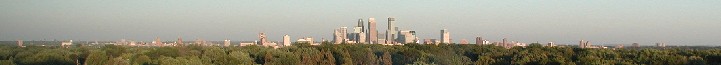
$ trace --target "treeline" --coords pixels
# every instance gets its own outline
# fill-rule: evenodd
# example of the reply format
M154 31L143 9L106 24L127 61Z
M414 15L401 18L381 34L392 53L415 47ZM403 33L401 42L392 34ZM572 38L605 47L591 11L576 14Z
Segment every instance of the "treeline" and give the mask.
M306 43L299 43L288 47L277 48L277 49L259 46L229 47L203 46L148 47L135 47L108 45L100 47L92 47L80 46L68 48L52 47L37 47L33 46L21 48L14 46L0 46L0 65L77 65L75 64L88 65L255 65L259 64L268 65L639 65L643 64L654 65L721 65L721 50L717 49L705 49L701 50L672 48L658 49L585 49L569 47L545 47L539 44L531 44L526 47L515 47L510 49L494 46L462 45L454 44L427 45L417 44L408 44L400 46L389 46L370 44L323 44L316 46L310 45Z

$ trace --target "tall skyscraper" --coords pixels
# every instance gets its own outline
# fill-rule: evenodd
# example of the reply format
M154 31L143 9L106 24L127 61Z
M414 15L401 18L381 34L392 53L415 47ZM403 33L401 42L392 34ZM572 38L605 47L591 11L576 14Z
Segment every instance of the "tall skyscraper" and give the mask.
M418 41L418 40L416 36L416 32L415 31L405 30L404 31L400 31L398 34L397 43L405 44L406 43L420 43L416 41Z
M175 45L179 46L183 46L184 45L183 42L182 37L178 36L177 43Z
M269 46L270 45L267 40L267 35L266 37L265 33L261 33L263 32L259 33L259 37L258 35L260 41L258 41L258 45Z
M485 40L481 39L483 38L479 36L475 38L475 44L478 45L483 45L483 41Z
M283 36L283 45L286 46L290 46L291 44L290 40L290 36L286 34L286 35Z
M389 17L388 20L388 27L386 33L386 39L385 37L386 41L386 44L395 44L395 43L396 39L395 41L396 32L395 27L393 23L395 22L395 18L391 17Z
M580 42L579 40L579 48L589 48L591 46L590 42L585 40L581 40Z
M230 45L230 40L226 39L225 41L224 39L224 45L225 47L229 47L231 44Z
M335 29L334 32L333 36L334 36L333 40L335 44L345 43L346 42L346 38L347 38L343 31L346 31L344 30L348 27L340 27L342 28Z
M556 46L554 42L548 42L547 45L548 47L552 47Z
M356 27L361 27L360 31L363 32L365 31L365 28L363 19L361 18L362 19L358 19L358 23Z
M632 43L633 47L638 48L640 47L640 44L638 43Z
M24 47L23 44L24 44L23 40L17 40L17 43L18 47Z
M441 38L441 43L443 43L450 44L450 40L451 42L450 37L450 33L446 30L448 29L445 29L441 30L441 36L440 40Z
M163 46L163 42L161 41L159 37L156 37L155 41L152 42L157 46Z
M368 32L367 39L368 41L367 42L371 44L377 44L378 42L378 32L376 28L376 23L374 18L369 18L368 21L368 29L369 27L367 34Z

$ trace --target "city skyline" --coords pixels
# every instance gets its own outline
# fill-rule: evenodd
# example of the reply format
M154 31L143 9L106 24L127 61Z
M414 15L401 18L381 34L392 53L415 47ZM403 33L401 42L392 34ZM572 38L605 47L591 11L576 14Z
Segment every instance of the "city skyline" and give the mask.
M4 6L0 12L0 41L14 41L19 39L24 41L39 40L104 40L111 41L123 39L147 41L152 41L157 38L170 41L181 37L185 40L193 40L200 38L207 40L231 40L248 41L257 40L258 33L265 32L269 41L281 41L284 34L291 35L293 39L312 37L317 40L333 38L329 31L339 27L354 27L359 18L369 22L368 18L377 18L375 27L376 33L384 33L387 29L387 17L393 17L398 19L393 24L401 30L413 30L417 32L420 39L436 39L439 35L438 30L445 29L450 30L452 42L458 42L462 39L472 39L479 36L491 41L498 41L507 37L509 41L532 42L554 42L558 44L576 44L580 40L590 40L595 45L606 45L640 43L644 45L653 45L653 43L667 43L667 45L711 45L718 46L721 41L721 30L714 30L721 27L719 1L658 1L654 2L640 1L584 1L550 2L514 1L430 1L383 3L383 1L354 1L342 3L315 2L305 3L290 3L274 1L212 2L204 1L190 4L184 2L195 2L193 1L140 1L112 3L107 3L113 1L67 1L57 2L51 1L31 2L35 0L25 1L1 1L0 5ZM139 3L139 5L126 5L132 3ZM324 6L326 5L340 5L338 6ZM498 2L501 4L495 4L491 2Z

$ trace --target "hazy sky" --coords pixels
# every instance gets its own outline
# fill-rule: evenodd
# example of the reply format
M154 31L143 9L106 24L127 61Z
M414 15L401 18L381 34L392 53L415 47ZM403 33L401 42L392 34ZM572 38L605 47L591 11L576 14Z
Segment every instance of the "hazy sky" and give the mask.
M416 30L420 38L440 38L440 29L448 29L454 42L458 42L462 39L467 39L472 43L474 37L480 36L492 41L497 41L503 38L525 42L555 42L559 44L575 44L582 39L589 40L594 44L610 45L615 44L628 44L637 42L643 45L651 45L657 42L663 42L669 45L721 45L721 0L595 0L591 1L583 0L558 1L552 0L537 1L515 0L425 0L416 1L402 0L299 0L171 0L0 0L0 40L14 40L18 39L29 40L117 40L124 39L144 41L149 41L159 36L162 40L173 41L179 36L187 40L192 40L199 38L210 40L222 40L226 39L251 41L257 39L258 32L266 32L271 40L280 41L284 34L289 34L293 40L302 37L308 37L332 39L333 29L343 26L355 26L358 18L366 20L370 17L376 18L379 32L385 32L387 17L397 17L396 25L402 30Z

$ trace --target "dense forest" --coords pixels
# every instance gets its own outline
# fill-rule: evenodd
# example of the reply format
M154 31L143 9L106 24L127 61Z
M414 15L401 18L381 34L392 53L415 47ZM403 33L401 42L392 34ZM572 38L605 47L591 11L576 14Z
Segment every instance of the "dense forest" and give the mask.
M194 46L196 45L182 46L152 47L136 47L109 45L99 46L74 46L69 48L53 47L43 47L35 46L21 47L4 45L0 47L0 65L74 65L78 64L83 65L194 65L293 65L645 65L721 65L721 52L718 48L706 49L664 48L649 48L635 49L631 48L613 49L589 49L570 47L545 47L540 44L534 43L524 47L515 47L508 49L495 46L448 44L433 45L415 44L410 44L394 46L388 46L372 44L332 44L310 45L306 43L298 43L291 46L279 48L274 48L258 46L229 47L207 46Z

